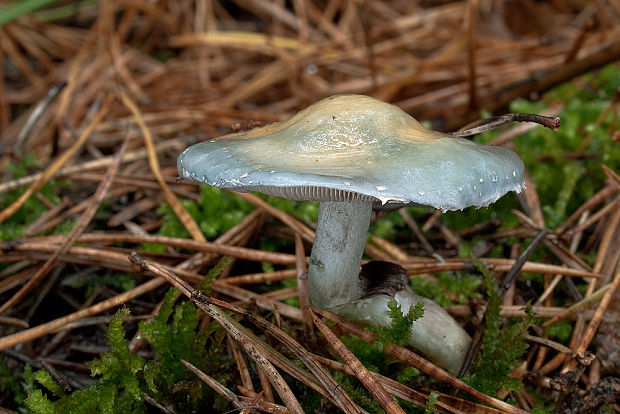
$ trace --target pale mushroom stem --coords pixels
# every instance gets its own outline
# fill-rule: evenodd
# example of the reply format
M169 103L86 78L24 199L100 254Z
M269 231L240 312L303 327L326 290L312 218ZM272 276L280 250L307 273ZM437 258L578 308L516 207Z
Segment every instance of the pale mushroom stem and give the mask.
M316 235L309 263L309 277L308 281L309 295L314 305L324 309L328 309L345 304L360 297L358 276L372 210L372 201L336 202L329 201L320 203Z
M470 344L470 337L444 309L430 300L419 296L412 292L408 286L400 286L396 292L376 292L370 296L362 290L359 277L360 267L372 210L372 201L355 201L351 202L322 202L320 206L315 239L309 262L308 287L309 296L314 306L329 310L350 320L378 326L389 326L391 322L388 305L389 300L396 300L405 314L419 300L424 302L425 315L414 323L408 343L422 352L427 358L455 375L458 373Z

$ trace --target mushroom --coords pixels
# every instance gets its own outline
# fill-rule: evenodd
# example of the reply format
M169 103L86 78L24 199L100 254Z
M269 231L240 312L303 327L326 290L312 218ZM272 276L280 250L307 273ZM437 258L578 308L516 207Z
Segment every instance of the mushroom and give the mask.
M180 177L214 186L242 192L257 191L294 200L316 200L320 202L316 235L309 262L308 287L310 299L314 305L355 320L377 325L389 324L387 301L396 299L404 313L420 299L403 283L397 282L398 290L374 289L371 296L367 296L368 284L360 281L360 266L373 205L401 206L407 204L428 205L445 211L489 205L509 191L520 192L524 185L524 166L517 154L505 148L485 146L428 129L396 106L363 95L337 95L319 101L287 120L251 130L196 144L186 149L177 160ZM453 373L458 372L470 343L470 337L443 309L430 300L425 301L425 316L415 322L409 344L420 350L427 358Z

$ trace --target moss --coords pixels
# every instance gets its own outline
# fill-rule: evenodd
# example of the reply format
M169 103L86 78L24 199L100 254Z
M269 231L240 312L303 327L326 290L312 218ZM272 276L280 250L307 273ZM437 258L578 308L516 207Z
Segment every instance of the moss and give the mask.
M420 319L424 313L423 302L421 301L410 308L407 314L403 313L400 305L395 301L388 302L389 314L391 321L391 326L376 328L375 331L377 338L373 345L378 351L382 351L384 347L393 344L404 346L407 342L410 335L412 326L416 320Z
M429 279L422 275L414 275L409 282L413 290L420 295L430 298L437 303L442 306L461 305L468 304L471 298L476 298L481 296L477 291L481 283L480 276L459 272L438 272L435 278Z
M22 205L20 209L0 225L0 239L5 240L22 236L27 228L32 223L48 210L47 206L37 197L33 195ZM41 164L36 159L33 154L29 153L24 156L15 164L7 163L6 167L10 175L10 179L16 179L21 178L29 174L32 170L41 168ZM56 193L58 188L68 188L73 184L69 181L65 180L57 180L51 179L37 192L56 205L62 201ZM0 194L0 212L14 202L25 192L27 187L22 187ZM63 223L53 232L67 232L67 224Z
M136 275L127 273L117 272L107 272L103 275L99 275L94 273L80 273L64 277L61 284L75 289L83 290L83 294L84 298L88 298L102 287L104 286L112 289L116 291L120 291L124 292L133 289L136 285Z
M438 402L439 394L434 391L429 394L427 403L424 412L426 414L436 414L439 412L438 411L436 407L437 400Z
M176 412L191 412L203 407L216 405L224 410L226 404L215 396L214 392L181 364L180 359L186 360L205 372L215 375L216 380L226 383L230 378L229 366L232 360L226 356L223 332L217 322L210 322L203 331L199 329L201 311L190 302L175 303L181 294L174 287L167 292L159 312L151 322L143 321L139 324L142 338L146 338L158 356L152 360L147 360L130 352L122 319L130 313L125 307L116 313L108 326L107 335L110 350L89 364L92 375L98 377L95 383L81 390L65 394L46 371L37 371L35 378L42 388L31 388L27 390L28 396L25 404L33 411L40 413L130 413L144 411L144 393L148 394L157 400L174 405ZM230 260L222 260L209 273L200 286L206 291ZM7 374L0 364L0 375ZM19 395L19 390L12 389L14 395ZM15 380L8 385L15 389Z
M198 286L198 289L209 294L211 286L226 267L232 263L232 258L228 257L224 257L219 260L217 264L211 268L205 277L203 281L202 280Z
M58 383L56 383L49 372L44 370L40 370L35 373L35 380L57 397L60 398L64 397L65 395Z
M22 373L15 370L11 370L4 360L4 358L0 358L0 392L4 396L8 395L12 397L12 401L8 398L3 398L3 407L10 409L15 409L23 406L29 392L35 389L35 381L31 365L27 365Z
M485 316L485 324L482 345L482 350L470 372L463 380L467 383L485 394L496 396L499 390L516 391L522 388L521 379L509 377L510 372L518 365L520 359L526 351L528 346L525 338L528 328L535 322L529 304L526 308L527 316L518 321L512 323L509 327L502 329L503 319L500 315L501 298L498 294L497 282L491 272L479 260L472 258L474 263L484 276L486 285L488 304Z
M412 367L400 364L391 364L386 354L382 352L384 347L391 344L405 345L408 339L412 325L418 319L423 316L423 302L418 303L409 309L408 314L403 314L401 307L394 300L388 303L389 313L392 323L389 327L377 328L369 328L377 335L377 339L373 344L369 344L354 336L344 336L340 338L350 351L351 350L367 369L396 379L402 383L406 383L419 375L419 371ZM359 405L371 413L380 413L384 412L378 403L364 387L356 380L337 372L336 378L343 388L353 399ZM403 404L411 408L408 412L417 410L413 405Z
M565 343L569 340L572 334L573 330L573 324L571 321L565 320L546 327L546 331L551 339L559 340L560 342Z
M180 294L175 288L171 288L167 293L159 313L151 322L140 322L141 336L149 341L156 353L157 358L147 362L144 371L144 379L149 390L156 399L173 402L179 411L192 411L207 403L212 403L215 397L214 392L182 365L180 359L188 361L199 369L214 376L216 380L225 383L229 378L230 359L225 357L223 338L217 322L211 322L202 332L198 329L201 312L190 302L183 302L175 306L173 305Z
M66 394L61 391L59 386L46 371L38 371L35 375L36 380L57 398L52 402L42 389L34 389L29 392L26 404L31 410L37 413L135 413L144 411L143 391L137 375L142 371L146 363L144 359L136 355L131 354L128 348L122 321L130 312L125 308L121 308L114 316L108 327L107 338L111 349L90 363L91 373L100 377L95 383L81 390Z

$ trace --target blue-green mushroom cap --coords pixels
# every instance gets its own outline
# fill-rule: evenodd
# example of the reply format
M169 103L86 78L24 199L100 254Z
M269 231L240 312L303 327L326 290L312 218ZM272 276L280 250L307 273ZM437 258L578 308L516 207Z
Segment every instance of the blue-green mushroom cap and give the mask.
M196 144L186 149L178 158L178 171L182 178L240 192L255 191L296 200L336 201L375 200L385 204L417 203L445 210L456 210L471 206L481 207L491 204L509 191L520 192L524 187L524 166L517 153L502 147L487 146L427 129L412 117L396 106L363 95L337 95L317 102L287 120L251 130Z

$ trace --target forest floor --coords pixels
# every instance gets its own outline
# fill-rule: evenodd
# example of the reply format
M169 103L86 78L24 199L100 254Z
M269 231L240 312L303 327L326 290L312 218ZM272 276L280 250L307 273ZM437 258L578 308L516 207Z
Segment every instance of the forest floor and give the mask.
M0 4L0 413L23 412L319 412L620 412L620 134L620 2L612 0L584 2L486 1L194 0L33 0ZM410 328L413 317L394 311L392 329L366 329L308 305L305 274L316 227L318 204L223 190L177 179L176 157L193 143L287 119L310 104L334 94L364 94L397 105L430 128L450 133L479 119L510 112L528 112L562 119L558 132L526 122L479 134L474 141L514 149L526 163L525 191L509 194L487 208L448 212L418 205L374 212L363 259L396 263L405 269L412 289L442 305L474 339L464 376L454 377L403 345L401 330Z

